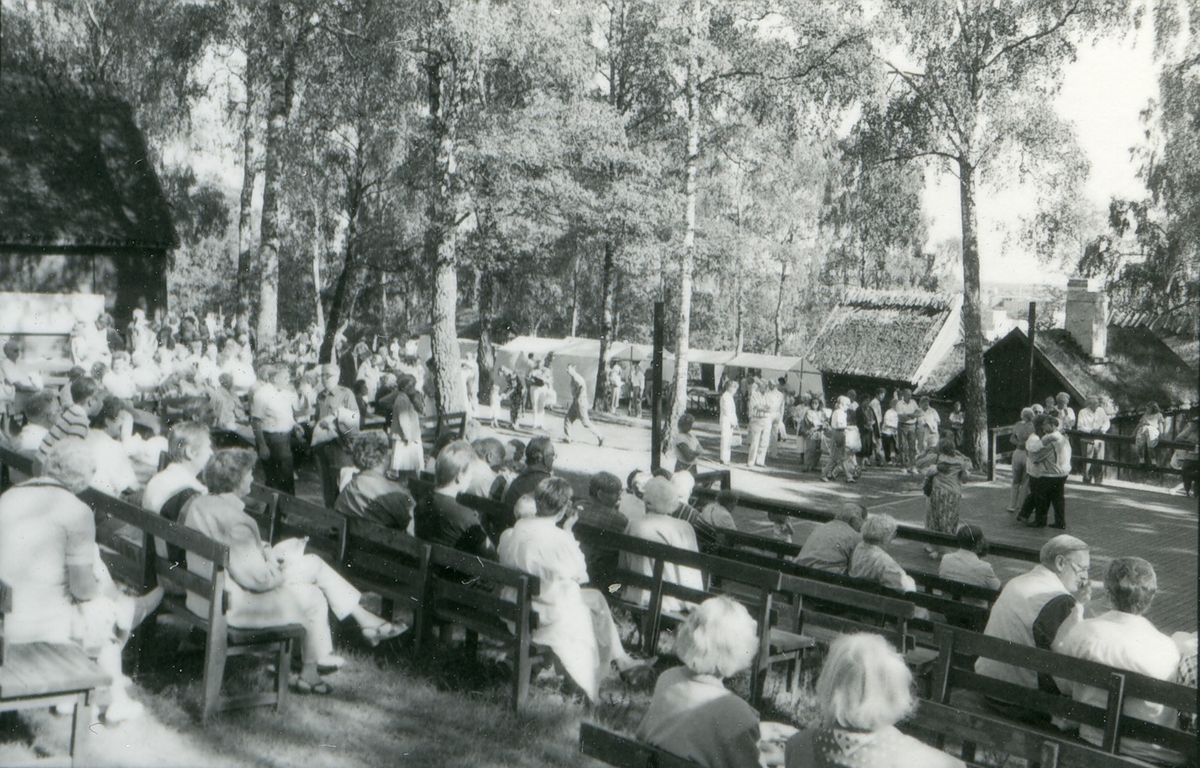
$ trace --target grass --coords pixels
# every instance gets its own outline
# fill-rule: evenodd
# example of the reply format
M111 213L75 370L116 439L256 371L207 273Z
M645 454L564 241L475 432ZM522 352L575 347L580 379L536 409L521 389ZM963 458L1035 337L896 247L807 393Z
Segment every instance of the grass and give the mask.
M564 692L561 680L545 673L532 685L527 706L519 713L508 709L511 677L483 642L478 660L466 659L458 648L443 648L416 660L401 641L372 650L347 631L338 648L348 665L329 678L335 690L331 696L290 696L284 714L266 707L224 713L202 728L195 719L200 707L202 659L198 650L176 651L184 637L183 629L164 623L160 626L134 692L154 716L111 727L93 727L93 765L300 766L307 768L395 765L419 767L542 768L598 765L577 752L579 722L589 720L619 731L634 732L648 706L653 677L641 688L632 688L614 674L606 680L594 707ZM71 720L35 710L0 722L0 765L33 763L37 754L29 743L36 735L39 750L66 755ZM268 686L268 669L255 658L231 658L226 675L227 692ZM764 719L804 724L811 720L811 695L803 690L795 706L782 697L764 707ZM657 672L676 665L666 634ZM744 673L729 684L741 696L748 695L749 675ZM781 687L772 674L767 690Z

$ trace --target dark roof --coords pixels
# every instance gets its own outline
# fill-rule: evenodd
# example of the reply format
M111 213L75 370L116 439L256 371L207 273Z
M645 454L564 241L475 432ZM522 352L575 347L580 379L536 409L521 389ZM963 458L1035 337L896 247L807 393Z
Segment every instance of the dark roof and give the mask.
M1145 327L1109 325L1107 331L1107 362L1093 364L1065 329L1055 329L1038 332L1036 346L1061 377L1081 395L1106 393L1121 409L1137 408L1152 400L1163 406L1197 402L1197 372L1191 368L1151 330Z
M960 341L941 360L934 368L922 384L916 394L920 395L940 392L962 373L965 367L965 344Z
M162 250L178 245L170 212L130 106L102 89L46 80L6 71L0 78L0 250L6 246L72 249L123 248Z
M833 309L815 338L805 358L823 373L870 377L894 381L913 382L917 372L954 309L954 297L948 294L851 289Z

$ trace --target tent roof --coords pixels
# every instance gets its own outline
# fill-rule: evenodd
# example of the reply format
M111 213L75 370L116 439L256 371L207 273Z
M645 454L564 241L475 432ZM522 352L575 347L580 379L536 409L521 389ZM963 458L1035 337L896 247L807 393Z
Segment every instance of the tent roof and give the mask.
M698 349L689 349L688 356L688 362L692 364L703 364L726 365L735 357L735 353L727 351L708 350Z
M725 365L746 368L755 368L776 371L784 371L799 370L803 363L803 358L791 356L780 356L743 352L725 363Z

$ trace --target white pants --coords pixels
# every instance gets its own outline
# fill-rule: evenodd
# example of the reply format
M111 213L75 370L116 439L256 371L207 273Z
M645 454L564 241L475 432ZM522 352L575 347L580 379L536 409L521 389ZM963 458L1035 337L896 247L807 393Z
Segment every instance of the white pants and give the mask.
M747 462L747 466L764 465L769 438L768 432L772 420L757 418L749 421L749 448Z
M726 464L730 463L735 425L729 422L721 423L720 430L720 450L719 455L721 463Z

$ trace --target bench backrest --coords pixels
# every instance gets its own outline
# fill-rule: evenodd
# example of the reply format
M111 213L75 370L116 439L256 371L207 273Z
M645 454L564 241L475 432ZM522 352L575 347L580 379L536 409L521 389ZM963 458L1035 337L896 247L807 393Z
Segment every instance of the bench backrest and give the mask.
M259 526L260 536L263 540L269 542L274 541L273 535L276 518L276 514L280 492L259 483L252 483L250 494L245 499L245 512L257 521Z
M430 544L430 597L434 614L440 619L483 628L491 627L500 632L506 632L503 622L511 622L520 626L534 626L537 618L532 614L530 599L540 591L540 579L527 573L440 544ZM511 591L512 599L505 594L506 588Z
M424 583L430 558L430 545L400 530L385 527L366 520L357 518L349 521L346 540L345 571L350 579L358 583L366 582L397 590Z
M796 632L801 633L807 628L819 627L839 633L870 632L886 636L901 652L910 646L909 625L915 613L915 605L897 596L882 595L789 574L781 574L779 591L790 600L798 615Z
M947 744L961 744L977 753L981 750L1001 753L1011 758L1040 764L1040 768L1129 768L1145 765L1139 761L1106 753L1066 736L1056 738L1037 728L1024 726L996 716L984 714L926 700L919 700L916 711L899 727L904 731L940 749ZM964 759L971 760L973 756L965 754Z
M329 563L337 565L345 558L348 522L347 517L318 504L303 500L288 494L278 493L272 535L273 543L289 538L309 537L307 551L322 554Z
M4 617L12 611L12 591L10 586L2 580L0 580L0 667L2 667L7 659L7 643L5 642L4 623Z
M580 752L584 755L618 768L701 768L700 764L668 753L660 749L637 741L630 737L610 731L594 724L583 722L580 726Z
M937 629L939 651L930 698L937 703L947 703L954 690L965 690L1032 710L1103 730L1102 751L1115 753L1123 736L1150 742L1194 757L1196 753L1196 736L1173 727L1141 721L1124 715L1123 709L1126 699L1138 699L1161 704L1189 715L1197 711L1197 694L1195 689L1101 664L1011 642L960 629L942 626ZM987 658L1080 685L1087 685L1107 692L1106 706L1102 708L1075 701L1069 697L1027 688L1014 683L977 674L972 667L957 666L954 662L978 657Z
M500 535L515 523L515 518L511 506L495 499L482 497L474 494L461 493L456 497L459 503L478 512L482 523L485 530L494 542L498 542Z

